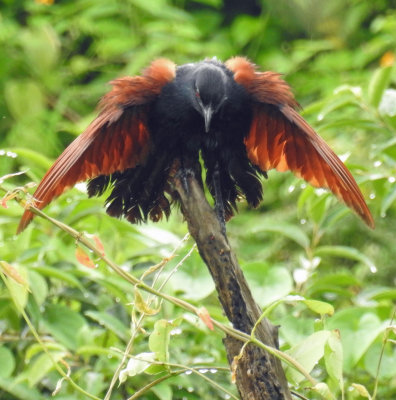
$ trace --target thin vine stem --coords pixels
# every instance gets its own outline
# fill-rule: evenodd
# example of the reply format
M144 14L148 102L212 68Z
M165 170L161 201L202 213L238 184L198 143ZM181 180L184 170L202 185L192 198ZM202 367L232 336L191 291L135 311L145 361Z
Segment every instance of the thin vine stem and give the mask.
M385 332L383 341L379 358L377 366L375 380L373 393L372 398L372 400L375 400L377 395L379 378L380 371L383 357L385 349L385 347L388 341L390 331L394 321L396 317L396 307L395 305L389 325L386 329Z
M117 368L113 376L106 394L104 400L109 400L115 385L118 379L122 369L128 357L132 350L134 341L139 328L145 317L145 314L141 314L139 318L134 327L133 332L129 340L123 355L122 359ZM186 234L184 238L180 242L173 250L170 255L155 266L148 269L155 270L159 269L154 280L153 279L152 287L154 287L159 277L165 266L176 254L176 253L181 247L188 239L190 235ZM148 307L150 307L155 298L152 294L147 301ZM166 279L160 286L158 290L160 291L167 281ZM186 256L176 265L180 267L180 263L185 260L187 256ZM147 275L147 270L143 275L143 277ZM166 277L169 279L172 272ZM188 254L191 254L191 250ZM174 267L174 271L176 270Z
M77 242L82 244L90 250L96 257L100 259L120 276L133 285L153 295L163 299L196 315L199 315L199 309L188 302L162 292L146 284L141 280L135 277L123 269L110 259L89 240L84 234L57 220L49 216L37 208L33 206L31 201L27 201L19 197L20 192L25 193L24 188L17 188L10 198L14 199L26 209L50 222L74 238ZM244 342L249 342L254 344L280 359L298 371L314 386L316 381L297 361L287 354L277 349L263 343L250 335L212 319L213 325L226 334ZM70 381L62 369L59 369L62 371L61 375ZM104 400L110 400L107 395ZM0 186L1 189L8 193L5 189ZM91 395L88 396L92 398L97 399ZM80 391L84 389L80 388Z

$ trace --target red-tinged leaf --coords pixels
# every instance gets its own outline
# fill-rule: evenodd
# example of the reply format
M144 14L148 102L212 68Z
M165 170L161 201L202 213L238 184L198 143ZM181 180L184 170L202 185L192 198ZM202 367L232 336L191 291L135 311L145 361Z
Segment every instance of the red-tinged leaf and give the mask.
M26 187L18 187L6 193L2 198L0 202L2 207L6 209L8 208L7 202L12 199L13 199L18 196L19 192L26 192L29 187L30 183L24 186ZM7 179L20 175L25 173L27 171L21 171L21 172L10 174L5 175L0 177L0 183L2 183Z
M54 4L54 0L35 0L36 2L36 3L45 5L49 6Z
M380 65L381 67L385 67L394 65L395 61L395 54L391 51L386 51L382 56L380 60Z
M102 256L105 256L105 252L104 247L99 237L95 235L94 234L92 238L98 251L99 251Z
M205 324L210 330L214 330L214 328L213 323L209 314L206 308L204 307L202 307L198 309L197 313L199 317Z
M1 200L1 204L3 208L7 209L8 207L7 202L12 199L16 197L18 193L18 191L14 190L16 191L10 191L5 194Z
M4 274L16 282L27 288L28 287L28 283L27 282L19 273L15 268L5 261L0 261L0 265L2 270L3 270Z
M96 268L95 264L94 263L90 258L88 254L80 247L77 246L75 254L78 261L80 263L85 266L89 268Z

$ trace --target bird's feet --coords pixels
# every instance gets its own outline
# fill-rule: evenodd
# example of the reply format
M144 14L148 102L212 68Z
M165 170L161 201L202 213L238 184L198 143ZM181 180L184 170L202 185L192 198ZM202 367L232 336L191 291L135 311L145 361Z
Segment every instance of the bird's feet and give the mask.
M188 168L179 168L175 175L176 178L179 179L184 190L187 194L190 192L189 184L188 180L190 177L194 177L194 172L192 169Z
M215 211L220 224L222 233L226 236L225 214L225 212L224 205L222 197L220 177L219 169L217 166L213 174L213 183L215 194L214 198L215 200Z

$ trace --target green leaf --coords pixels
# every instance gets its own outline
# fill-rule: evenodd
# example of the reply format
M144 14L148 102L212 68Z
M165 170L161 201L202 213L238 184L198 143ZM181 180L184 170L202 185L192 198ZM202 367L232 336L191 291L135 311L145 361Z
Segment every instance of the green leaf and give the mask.
M309 201L315 196L313 187L308 185L308 186L304 188L299 196L297 204L298 206L298 212L301 214L303 210L304 206L306 206Z
M396 300L396 289L387 287L377 287L371 292L370 297L371 299L378 300L392 300L392 301Z
M14 398L22 400L44 400L48 398L43 396L42 396L36 388L30 387L27 384L18 382L13 378L4 379L0 374L0 387L4 393L8 393L12 395L14 400ZM8 398L4 396L4 399Z
M120 353L115 351L108 348L105 348L101 346L91 345L81 345L83 346L79 346L78 350L75 352L78 354L89 357L92 356L96 356L103 355L109 357L107 358L111 358L115 357L119 358L121 357Z
M169 371L169 367L165 365L155 364L153 364L149 366L148 367L144 372L150 375L155 375L164 372Z
M53 164L53 160L47 157L41 153L32 149L25 148L21 147L11 147L5 151L10 151L16 153L20 159L24 160L25 163L27 161L37 167L41 167L44 170L48 170L51 166Z
M149 3L143 0L134 0L133 6L143 10L150 15L156 16L165 20L169 18L173 18L172 22L178 21L179 23L182 22L185 24L187 24L189 20L188 18L189 16L185 11L180 8L175 8L169 5L169 3L163 0L158 0L153 3L151 2Z
M176 274L173 275L170 283L174 291L183 293L183 298L195 301L195 302L203 299L210 295L215 289L214 281L208 272L206 268L203 268L203 262L198 252L199 251L193 251L188 259L185 260L183 267L178 270Z
M338 385L341 391L343 391L343 352L340 334L338 331L334 330L331 333L325 346L325 352L324 357L325 361L326 369L329 375Z
M84 313L84 314L97 322L109 330L115 333L115 335L125 341L129 340L130 334L129 329L117 318L105 312L92 311L88 311Z
M156 385L151 389L160 400L171 400L174 398L172 388L168 383L164 382Z
M33 343L33 344L29 346L25 352L24 357L25 355L25 361L28 365L30 363L32 358L38 354L44 353L43 352L43 348L41 344L39 343ZM66 350L64 346L58 343L54 342L47 342L45 345L47 350L54 353L59 352L65 352Z
M372 260L355 248L344 246L320 246L322 247L317 247L315 251L315 255L321 257L327 255L347 258L353 260L358 261L366 265L372 272L378 270Z
M327 101L318 116L318 120L322 120L330 113L340 108L343 108L352 104L358 104L358 103L355 96L354 97L352 93L345 93L345 91L342 95L334 96Z
M4 277L7 279L7 286L11 297L19 310L19 308L23 309L25 308L28 300L28 288L26 285L22 285L14 280L8 277ZM27 282L27 278L28 274L26 269L20 265L16 265L12 267L15 268L20 276L21 276L23 280Z
M263 232L262 231L282 234L286 237L294 241L298 244L305 249L309 247L310 242L308 237L303 230L295 225L289 224L283 222L275 221L266 221L263 223L261 223L259 227L254 229L253 233Z
M248 43L251 42L264 27L266 22L260 19L244 14L236 16L236 17L233 21L230 30L231 35L234 42L238 43L239 46L244 46Z
M41 354L31 362L28 367L20 376L21 379L26 379L31 387L35 385L43 379L42 378L48 374L48 372L55 368L55 364L69 353L65 352L51 352L51 357L46 353Z
M34 270L40 273L40 274L49 278L53 278L59 280L68 285L72 287L76 287L80 289L82 291L84 291L84 288L79 280L72 274L61 269L48 266L43 266L41 267L35 267Z
M7 276L8 280L16 283L28 289L29 287L28 283L24 276L23 276L18 272L21 268L17 266L15 267L11 265L7 262L3 260L1 261L0 262L0 270Z
M317 280L312 279L309 286L309 290L308 295L311 297L317 297L324 294L329 293L339 293L345 296L351 296L350 292L350 288L355 286L358 287L361 285L361 281L354 276L351 272L347 271L343 273L335 273L329 274L325 276L320 276Z
M326 320L326 328L331 330L338 329L341 334L343 348L344 370L350 373L358 362L367 351L370 346L378 336L387 327L386 322L382 322L374 312L364 308L356 307L338 311L331 319Z
M389 85L392 73L393 66L384 66L386 67L381 67L375 70L369 83L368 90L368 94L369 102L373 107L378 108L384 91Z
M293 281L289 270L284 267L276 267L268 268L265 264L258 262L250 263L243 266L243 270L252 292L255 299L258 303L262 307L271 303L276 300L280 299L289 294L293 288Z
M367 351L364 357L364 365L365 371L369 373L374 379L376 378L378 365L379 361L379 356L383 350L381 361L378 377L380 381L384 379L391 379L396 376L396 369L395 356L396 354L395 343L390 342L386 343L384 349L382 349L383 344L384 346L383 340L374 342ZM383 336L385 336L385 332Z
M288 313L280 319L275 320L281 327L280 333L281 333L283 339L291 346L303 341L307 337L314 332L314 321L310 318L305 317L301 315L297 318L290 313ZM319 329L323 331L323 328Z
M325 315L326 314L330 315L330 316L334 314L334 307L330 304L322 301L307 299L301 301L304 303L308 308L317 313L321 315Z
M331 331L323 330L314 333L302 341L302 342L288 350L286 352L302 365L307 372L310 373L319 360L323 357L325 345L331 335ZM287 375L290 380L297 384L303 380L304 376L295 369L287 366Z
M171 281L172 287L175 291L179 291L183 293L183 298L195 301L198 301L203 299L210 295L215 289L215 286L213 280L201 263L196 263L192 270L188 269L188 271L179 271L173 276ZM199 268L200 272L197 271Z
M382 217L386 216L386 213L389 208L393 204L396 199L396 187L395 187L391 190L390 190L382 200L381 205L381 210L380 212Z
M332 393L330 389L327 384L323 382L318 382L312 389L312 390L320 394L321 397L326 400L334 400L335 398Z
M148 302L145 301L142 295L138 289L139 288L135 288L135 292L134 307L135 305L137 311L140 313L147 315L153 315L157 314L160 310L161 308L159 307L155 309L155 308L150 307Z
M196 0L197 3L199 3L211 6L211 7L220 8L223 4L222 0Z
M365 386L364 386L360 384L352 383L352 385L351 386L356 390L359 395L370 400L372 398L369 393Z
M45 99L40 87L34 80L10 80L5 83L4 94L7 105L10 112L16 120L30 119L35 118L44 110L45 104Z
M104 390L108 387L108 384L105 382L104 375L101 371L97 371L93 370L95 371L90 371L86 376L86 384L84 388L87 392L94 396L100 396Z
M161 319L155 323L153 332L150 334L149 341L149 349L156 354L156 360L166 363L169 361L169 354L170 332L175 328L176 324L163 319Z
M6 347L4 346L0 346L0 377L3 378L7 378L11 376L13 371L14 371L15 365L15 359L12 352Z
M85 319L78 313L62 305L56 304L54 305L49 305L44 312L44 324L49 333L61 343L65 345L68 349L76 350L78 346L78 333L86 324Z
M308 214L311 219L318 225L322 224L324 218L331 202L333 198L327 193L323 193L319 196L314 192L315 196L312 200L310 206L308 210Z
M57 60L59 53L59 41L55 30L48 24L40 24L40 25L31 30L25 29L20 36L22 45L23 45L26 56L30 65L34 69L37 74L42 76L49 73Z
M29 272L29 285L34 298L36 301L38 306L41 306L44 302L47 296L48 292L48 286L46 280L38 273L32 269L30 269Z

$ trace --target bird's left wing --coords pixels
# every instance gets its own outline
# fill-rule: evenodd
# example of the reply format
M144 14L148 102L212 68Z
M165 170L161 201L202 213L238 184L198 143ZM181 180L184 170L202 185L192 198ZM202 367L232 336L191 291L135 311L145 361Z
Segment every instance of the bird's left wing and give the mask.
M279 74L271 72L258 72L253 64L241 56L227 60L226 65L234 74L235 81L242 86L251 94L253 100L253 118L249 133L245 141L246 149L250 161L264 171L275 168L280 171L291 170L295 175L304 179L315 187L329 188L337 197L356 212L370 227L374 228L374 221L357 184L349 171L337 156L322 139L296 111L298 105L287 83L281 79Z
M126 77L112 81L113 89L103 97L99 105L100 113L84 132L73 141L59 157L45 175L34 194L34 205L40 209L44 207L68 188L73 186L77 183L103 174L107 175L133 167L144 162L146 157L150 150L150 134L147 124L147 112L151 102L159 95L164 85L172 81L175 76L175 66L170 60L160 59L153 62L144 72L142 76ZM18 228L18 233L24 230L33 218L33 213L27 210L23 215Z

